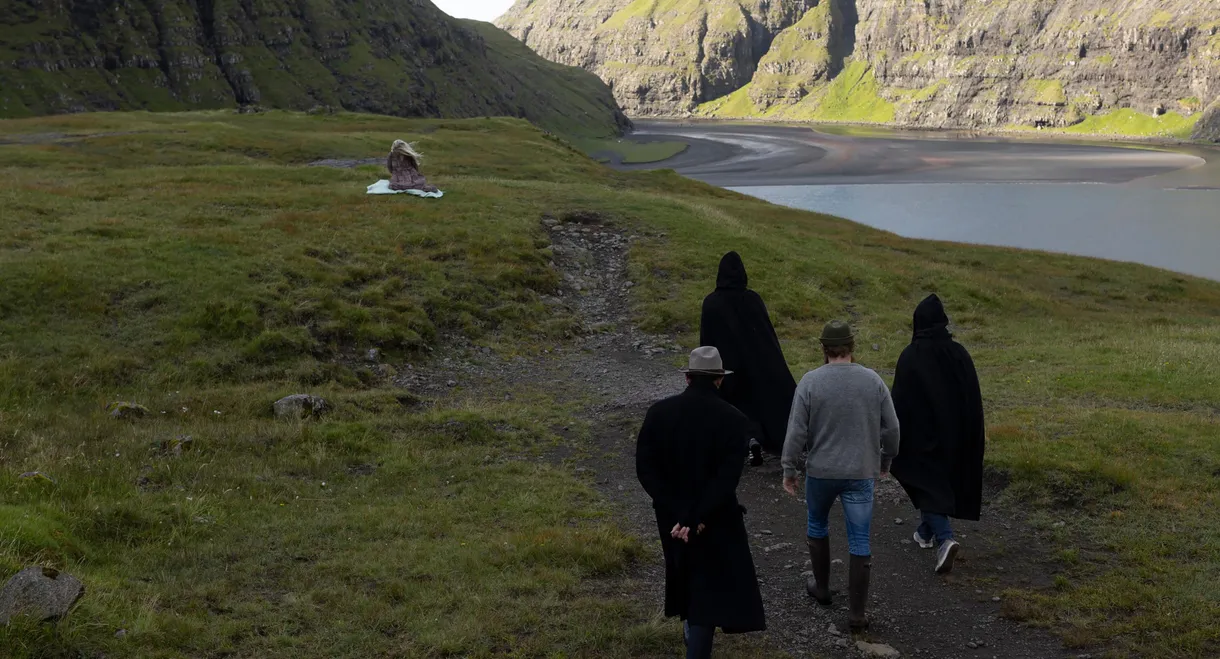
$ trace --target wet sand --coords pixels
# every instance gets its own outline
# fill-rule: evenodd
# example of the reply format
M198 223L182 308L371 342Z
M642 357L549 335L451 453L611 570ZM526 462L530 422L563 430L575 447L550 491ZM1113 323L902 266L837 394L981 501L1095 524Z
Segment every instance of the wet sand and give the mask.
M1009 182L1076 183L1121 183L1149 179L1165 179L1161 187L1220 188L1220 176L1205 158L1209 151L1204 147L1156 148L988 136L964 136L952 133L870 130L859 136L840 130L834 134L809 127L716 123L638 122L631 139L642 141L684 141L691 145L686 152L656 164L619 166L627 170L667 168L698 180L724 187L901 183L984 183ZM1211 165L1220 165L1219 157Z

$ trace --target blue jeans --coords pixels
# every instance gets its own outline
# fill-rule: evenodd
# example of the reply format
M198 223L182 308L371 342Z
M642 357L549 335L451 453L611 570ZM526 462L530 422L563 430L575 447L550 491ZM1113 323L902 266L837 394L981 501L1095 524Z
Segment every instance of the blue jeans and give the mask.
M866 557L871 555L870 534L874 500L874 479L854 480L831 480L806 477L806 496L808 512L808 537L817 539L829 537L828 520L830 510L836 498L840 499L843 505L850 555Z
M919 535L923 538L933 538L938 546L939 545L954 538L954 536L948 516L935 513L921 512L922 522L918 529Z
M684 624L684 636L687 650L686 655L687 659L711 659L712 651L715 628L710 626L692 625L687 620Z

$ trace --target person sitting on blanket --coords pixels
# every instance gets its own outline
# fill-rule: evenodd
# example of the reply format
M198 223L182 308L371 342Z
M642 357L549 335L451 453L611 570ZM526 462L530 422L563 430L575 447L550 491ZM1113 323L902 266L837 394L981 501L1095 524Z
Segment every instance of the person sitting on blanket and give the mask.
M387 166L391 176L390 183L390 189L395 191L414 190L431 193L438 192L437 188L428 184L426 179L419 170L422 156L414 149L413 145L402 140L396 140L393 144L387 162Z

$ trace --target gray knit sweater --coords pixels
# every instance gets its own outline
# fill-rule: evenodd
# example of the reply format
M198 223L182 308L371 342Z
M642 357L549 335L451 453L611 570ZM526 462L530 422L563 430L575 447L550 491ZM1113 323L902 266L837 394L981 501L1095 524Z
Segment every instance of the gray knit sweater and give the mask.
M782 456L785 479L795 477L801 469L810 477L825 479L877 479L898 454L900 439L899 425L888 387L875 372L857 364L826 364L806 374L799 383L795 394ZM801 456L807 453L807 458L802 466Z

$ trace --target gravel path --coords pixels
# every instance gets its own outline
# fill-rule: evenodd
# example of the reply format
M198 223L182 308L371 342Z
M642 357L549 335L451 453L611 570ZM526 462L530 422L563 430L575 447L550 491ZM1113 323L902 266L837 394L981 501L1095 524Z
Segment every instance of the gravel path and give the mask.
M943 578L933 574L933 553L919 549L910 539L918 520L900 487L890 479L879 482L873 528L874 577L870 607L874 629L864 638L852 639L846 633L846 542L840 510L832 516L832 548L840 562L832 567L833 586L843 592L830 610L815 607L803 592L808 560L804 539L804 502L784 494L780 486L782 471L777 457L769 456L762 467L745 469L738 496L749 511L747 521L770 627L763 635L765 643L795 656L857 657L870 655L857 648L856 641L888 645L906 657L1033 659L1083 656L1066 650L1047 632L1023 627L1002 617L1003 593L1008 588L1047 586L1054 575L1031 549L1040 542L1013 511L992 507L985 510L983 522L956 525L963 549L953 574ZM492 354L464 347L424 368L407 369L397 383L424 395L495 399L536 386L562 400L582 402L582 416L591 424L593 445L574 447L555 456L604 493L631 528L656 550L652 561L644 563L617 588L624 595L649 598L660 610L663 575L651 506L634 475L634 436L648 404L681 391L684 383L673 364L685 351L672 337L647 335L630 324L626 254L634 238L611 226L594 213L542 219L552 237L556 264L566 280L562 294L547 302L573 310L583 320L587 333L567 346L539 359L503 360ZM989 482L993 495L1003 485Z

